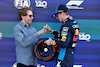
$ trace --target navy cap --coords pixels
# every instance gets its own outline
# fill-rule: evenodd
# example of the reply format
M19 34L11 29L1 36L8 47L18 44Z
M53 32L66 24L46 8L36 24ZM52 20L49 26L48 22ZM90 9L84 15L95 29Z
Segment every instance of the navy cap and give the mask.
M60 5L56 7L55 14L52 15L52 17L56 17L57 14L63 12L67 12L68 11L68 7L67 9L66 5Z

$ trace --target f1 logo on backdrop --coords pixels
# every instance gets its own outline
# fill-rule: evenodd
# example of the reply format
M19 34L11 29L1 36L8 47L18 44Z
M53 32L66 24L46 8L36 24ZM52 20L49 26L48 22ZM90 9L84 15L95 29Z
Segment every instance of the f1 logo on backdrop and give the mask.
M36 6L37 7L47 8L47 2L45 1L39 0L35 0Z
M18 9L20 9L24 7L30 7L31 3L30 4L30 0L15 0L14 3L15 7Z
M71 0L65 5L70 9L85 9L82 7L78 7L85 1L83 0Z

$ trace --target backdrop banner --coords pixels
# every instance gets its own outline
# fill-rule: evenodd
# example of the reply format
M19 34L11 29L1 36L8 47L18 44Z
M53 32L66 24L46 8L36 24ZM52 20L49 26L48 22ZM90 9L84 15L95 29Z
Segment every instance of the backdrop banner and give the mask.
M23 7L32 7L33 9L34 16L34 20L33 20L31 25L36 28L37 31L41 29L47 24L53 29L59 31L60 27L63 24L56 19L51 16L55 13L55 9L58 5L63 4L67 6L69 8L70 14L77 22L80 28L80 31L77 44L76 49L74 52L74 67L99 67L100 65L100 25L100 0L0 0L0 67L12 67L12 66L16 61L15 44L13 33L13 29L15 25L19 23L18 16L18 11ZM45 62L43 61L38 60L38 67L54 67L56 63L54 58L54 60ZM53 37L48 31L46 34L40 35L39 39L40 38L47 38L49 37L53 38Z

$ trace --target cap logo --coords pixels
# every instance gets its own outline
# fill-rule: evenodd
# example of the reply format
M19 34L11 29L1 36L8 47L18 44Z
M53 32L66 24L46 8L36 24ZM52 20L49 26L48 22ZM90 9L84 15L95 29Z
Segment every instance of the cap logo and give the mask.
M58 10L58 12L63 12L63 10Z

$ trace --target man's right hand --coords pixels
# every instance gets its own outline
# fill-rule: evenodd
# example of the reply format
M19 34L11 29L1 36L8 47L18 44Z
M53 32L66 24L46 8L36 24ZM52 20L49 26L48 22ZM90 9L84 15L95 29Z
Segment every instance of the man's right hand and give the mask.
M44 25L44 29L47 29L48 32L52 32L52 30L49 25L45 26Z
M43 29L45 28L42 29L36 33L38 33L38 35L45 34L47 31L47 29Z

